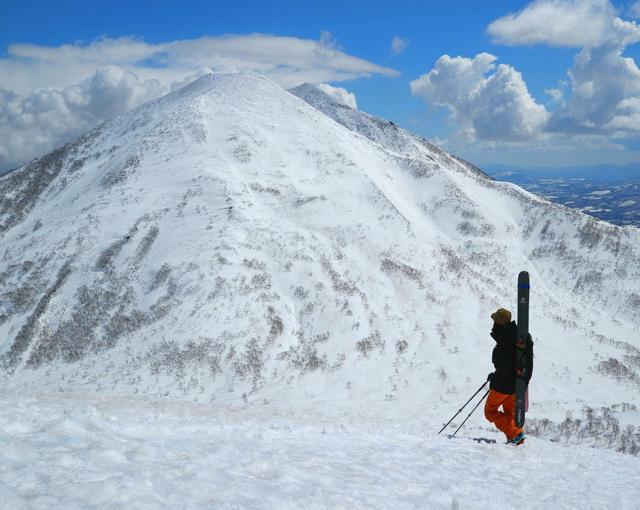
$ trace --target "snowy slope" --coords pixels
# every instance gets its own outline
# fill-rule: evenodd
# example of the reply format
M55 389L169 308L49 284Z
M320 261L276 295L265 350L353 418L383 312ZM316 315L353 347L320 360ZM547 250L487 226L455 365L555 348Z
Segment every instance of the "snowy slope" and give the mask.
M453 212L449 203L439 204L434 209L445 209L447 219L453 214L458 222L456 227L458 238L483 236L485 232L517 238L530 261L540 269L548 269L547 277L564 279L563 284L579 297L594 298L598 302L615 296L602 296L619 286L626 288L619 306L637 319L640 313L640 296L637 292L638 272L626 274L618 269L637 259L638 229L612 229L609 224L595 221L589 216L544 200L507 183L494 181L472 165L439 149L426 140L403 129L391 122L353 109L340 103L311 85L304 84L291 91L347 128L366 137L390 151L406 157L412 166L425 165L440 172L446 186L430 188L433 202L445 190L454 189L457 196L471 199L471 207L489 218L488 223L495 223L496 218L515 212L519 229L497 232L491 229L492 225L484 225L480 228L467 220L473 213L461 211L463 206L459 201L454 202ZM585 277L584 263L587 259L614 262L614 268L603 264L592 270L598 274ZM498 190L500 193L488 193L483 204L478 198L483 189ZM571 264L569 268L563 265L561 274L556 274L558 260ZM551 258L546 255L554 255L549 265L540 259ZM605 291L594 295L594 286ZM492 242L495 236L486 236Z
M289 91L350 130L358 133L388 150L414 160L418 161L432 169L439 169L444 168L490 180L488 175L469 163L442 150L427 140L400 127L391 121L354 109L336 100L312 84L305 83Z
M490 313L500 305L515 309L515 279L519 270L530 270L533 285L531 326L537 350L531 417L562 421L568 411L579 413L583 405L615 407L619 417L638 425L630 406L637 405L640 380L640 293L640 235L637 229L615 227L544 200L513 185L489 180L482 172L385 121L350 109L337 110L325 96L309 104L263 77L243 74L204 77L183 89L112 120L54 152L0 178L0 335L5 392L55 390L181 398L221 406L257 405L270 409L320 409L326 414L417 418L432 428L445 421L484 380L491 367Z
M328 420L316 417L243 412L229 413L201 405L159 402L99 400L93 397L88 401L53 398L0 400L0 493L4 507L15 510L60 508L229 509L416 509L637 509L640 499L640 458L608 451L560 445L534 439L518 449L502 444L477 444L470 441L434 437L429 430L417 424Z
M555 327L542 337L536 323L532 327L541 339L569 340L564 346L577 347L577 353L560 349L553 353L561 363L581 353L585 338L595 339L597 343L612 345L623 351L616 357L615 350L605 353L594 344L588 346L598 364L590 368L592 372L606 373L637 387L639 382L640 336L633 329L617 334L601 333L608 329L610 320L595 316L593 308L605 307L615 323L626 319L636 325L640 316L640 273L638 269L638 228L618 228L579 212L545 200L508 183L495 181L474 166L441 150L423 138L401 128L389 121L354 109L338 102L311 84L303 84L290 91L353 132L358 133L392 152L406 157L414 168L424 163L436 169L444 181L444 185L421 189L422 207L432 204L428 211L443 219L442 229L455 237L458 245L456 251L466 261L477 262L480 258L502 266L501 255L490 247L496 243L496 238L514 242L537 274L538 285L544 284L553 295L545 307L539 305L540 322L551 319ZM553 371L546 371L544 375L555 379L555 383L570 382L573 367L566 365L560 371L557 363L552 363ZM498 233L495 228L495 218L503 218L506 213L518 220ZM442 201L439 196L444 190L462 201ZM571 340L577 328L584 328L579 341ZM477 199L484 190L498 190L488 194L483 202ZM584 388L572 388L580 397L585 393ZM476 224L479 213L484 223L479 229ZM456 223L455 230L443 222ZM563 311L559 304L563 301L568 305ZM580 363L588 362L585 357L579 356ZM546 354L538 350L537 359ZM463 209L471 204L472 211ZM516 309L512 300L510 309Z

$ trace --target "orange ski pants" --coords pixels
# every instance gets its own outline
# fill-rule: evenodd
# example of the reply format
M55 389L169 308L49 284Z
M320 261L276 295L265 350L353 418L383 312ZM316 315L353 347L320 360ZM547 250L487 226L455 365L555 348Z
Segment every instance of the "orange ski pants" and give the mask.
M505 434L508 440L512 439L525 430L516 426L515 421L515 394L503 394L491 388L486 401L484 410L486 419L495 424L497 428ZM499 409L501 405L503 409L502 413Z

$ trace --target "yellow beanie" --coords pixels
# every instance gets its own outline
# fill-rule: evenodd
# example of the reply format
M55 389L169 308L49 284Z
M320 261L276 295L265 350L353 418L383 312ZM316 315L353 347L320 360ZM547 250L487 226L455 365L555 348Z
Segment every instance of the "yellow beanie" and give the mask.
M509 324L511 321L512 315L510 311L503 308L499 308L495 313L491 314L491 317L496 324L502 326Z

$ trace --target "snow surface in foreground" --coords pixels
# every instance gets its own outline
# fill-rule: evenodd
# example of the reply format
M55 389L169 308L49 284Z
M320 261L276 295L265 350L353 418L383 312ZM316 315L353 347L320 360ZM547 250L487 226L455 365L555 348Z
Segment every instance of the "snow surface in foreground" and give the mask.
M260 409L238 412L215 411L205 405L131 400L91 402L60 397L0 398L0 498L3 508L138 508L386 508L634 508L640 508L640 458L583 447L569 447L530 438L524 447L478 444L463 438L450 440L418 425L329 418L300 414L286 415Z

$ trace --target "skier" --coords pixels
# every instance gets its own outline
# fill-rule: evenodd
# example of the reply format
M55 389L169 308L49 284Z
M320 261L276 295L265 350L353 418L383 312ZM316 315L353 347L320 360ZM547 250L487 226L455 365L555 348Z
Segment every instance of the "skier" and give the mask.
M490 382L490 389L484 410L486 419L491 422L506 435L508 443L519 445L523 443L525 439L524 428L516 426L514 416L516 397L515 393L516 375L515 365L516 355L517 327L510 311L500 307L491 317L494 322L490 335L496 342L492 355L492 362L495 367L495 372L489 374L487 378ZM528 382L531 376L533 365L532 347L533 343L529 336L527 340L525 378ZM503 411L498 410L502 405Z

